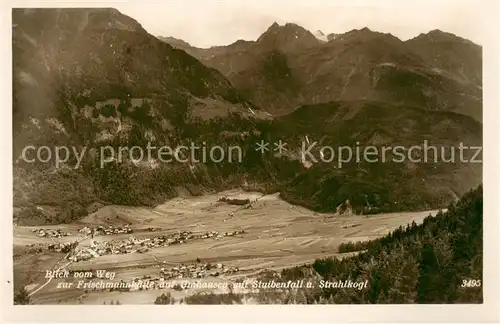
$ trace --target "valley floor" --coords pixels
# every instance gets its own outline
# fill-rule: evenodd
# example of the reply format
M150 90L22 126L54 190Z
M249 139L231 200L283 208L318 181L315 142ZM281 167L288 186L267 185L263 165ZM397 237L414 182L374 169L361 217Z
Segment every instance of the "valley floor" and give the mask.
M138 290L125 292L76 288L77 279L45 279L46 270L92 271L105 270L116 273L113 282L130 281L139 278L157 278L164 269L211 263L222 269L238 269L215 276L205 276L195 280L204 281L235 281L253 277L265 270L276 270L311 263L316 259L333 256L345 256L337 253L340 243L370 240L384 235L398 227L412 222L421 223L423 219L436 211L385 214L367 216L322 214L289 204L280 199L278 194L266 195L233 190L199 197L176 198L152 209L136 207L106 206L76 223L36 227L14 226L14 271L16 288L26 287L33 304L100 304L118 301L122 304L152 304L160 294L169 291L175 299L199 292L201 288L185 289L180 291L167 288ZM132 236L139 241L164 235L184 232L205 233L212 231L220 233L244 231L240 234L189 240L177 244L152 248L142 253L110 254L74 262L65 259L65 253L46 250L46 245L55 243L79 241L79 249L96 244L125 241ZM84 227L110 226L119 227L127 225L134 232L126 234L100 235L93 238L78 231ZM32 230L36 228L57 229L70 234L62 237L40 237ZM224 196L252 201L251 206L239 206L217 201ZM61 281L75 282L70 288L57 288ZM165 280L191 280L195 279L185 277Z

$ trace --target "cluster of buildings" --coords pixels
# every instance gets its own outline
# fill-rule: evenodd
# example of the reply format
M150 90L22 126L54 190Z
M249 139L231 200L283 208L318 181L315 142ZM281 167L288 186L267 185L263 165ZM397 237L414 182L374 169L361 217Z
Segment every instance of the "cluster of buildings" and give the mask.
M236 231L220 233L216 231L207 232L205 233L196 235L195 238L201 239L212 238L216 239L220 239L226 236L233 236L241 234L243 234L246 232L243 230L236 230Z
M240 270L236 267L229 267L220 263L216 264L204 263L193 263L195 264L182 265L170 268L160 268L160 277L166 280L175 279L184 279L189 278L191 279L202 278L210 276L217 277L221 275L229 275L237 272Z
M158 238L152 239L147 239L139 240L131 236L129 239L118 241L106 241L100 242L92 241L90 247L79 247L72 255L68 257L68 260L75 262L88 260L94 258L105 255L114 254L124 254L137 252L142 253L147 252L152 246L160 246L159 243Z
M128 234L133 232L129 225L125 225L122 227L113 227L111 224L107 227L102 226L102 225L97 227L92 228L88 227L85 227L79 230L81 234L89 236L93 234L94 235L105 235L124 234Z
M99 256L96 251L90 248L85 248L81 249L78 249L66 258L70 261L75 262L88 260L93 258Z
M68 233L64 232L59 229L35 229L31 231L35 233L36 233L37 236L42 237L46 237L59 238L61 237L70 235L70 233Z
M161 268L159 276L155 276L145 275L141 277L137 277L127 284L127 291L132 290L148 289L162 287L162 284L164 284L173 279L198 279L211 276L216 277L223 275L227 275L235 273L239 271L239 268L229 267L220 263L216 264L204 263L196 263L185 265L182 264L178 266L170 268ZM169 285L164 285L163 287L170 287L177 290L181 290L184 288L182 284L176 284L172 287ZM142 285L133 285L139 283Z
M69 252L78 245L78 242L76 241L72 242L57 243L49 244L48 246L48 250L56 252L68 253Z
M74 262L90 259L94 257L98 257L103 255L114 254L143 253L148 252L150 249L185 243L190 240L201 239L206 239L210 238L219 239L226 236L232 236L245 233L243 229L231 232L219 233L215 231L207 232L198 235L188 231L181 231L172 234L149 238L138 239L132 236L125 240L114 241L92 242L90 247L79 247L68 259Z
M226 236L232 236L246 233L244 230L237 230L235 231L220 233L216 231L210 231L208 232L195 234L189 231L182 231L153 239L158 244L168 243L165 245L185 243L187 240L196 239L203 239L212 238L219 239ZM85 236L98 235L131 234L134 231L127 225L120 227L114 227L110 225L107 227L101 226L93 228L85 227L78 231ZM147 228L151 233L160 230L155 228ZM147 238L144 242L148 242ZM154 248L158 246L150 246ZM69 235L68 233L63 235ZM154 245L152 242L150 244Z

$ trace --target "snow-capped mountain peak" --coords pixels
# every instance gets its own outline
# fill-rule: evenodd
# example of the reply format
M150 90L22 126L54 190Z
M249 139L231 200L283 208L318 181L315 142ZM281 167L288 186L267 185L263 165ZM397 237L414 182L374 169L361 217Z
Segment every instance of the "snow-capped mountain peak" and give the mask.
M324 42L328 42L327 37L321 30L317 30L313 35L319 40L323 41Z

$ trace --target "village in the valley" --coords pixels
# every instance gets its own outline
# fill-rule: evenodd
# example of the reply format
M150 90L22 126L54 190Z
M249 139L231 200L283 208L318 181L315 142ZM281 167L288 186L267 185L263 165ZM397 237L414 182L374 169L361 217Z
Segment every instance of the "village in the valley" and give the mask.
M66 259L73 262L85 261L105 255L117 254L144 253L156 248L165 247L178 244L184 244L190 241L207 239L220 240L226 237L231 237L244 234L245 230L238 230L221 233L213 231L198 233L194 233L187 231L179 231L175 233L148 238L138 239L132 235L128 238L123 240L115 240L103 241L93 240L100 235L127 234L132 234L133 232L129 225L114 227L110 225L109 227L100 226L93 228L87 226L80 229L78 232L82 239L90 240L90 246L82 246L78 240L59 243L49 243L45 245L48 250L58 252L67 253ZM171 267L170 268L162 267L158 278L171 279L194 278L202 278L208 276L216 276L237 272L239 268L229 268L220 263L215 264L203 263L198 259L196 263ZM39 237L50 238L57 238L71 235L71 233L48 229L35 229L33 230ZM154 232L157 230L151 228L147 230ZM155 278L142 278L145 279L155 280Z
M349 214L320 214L288 203L279 198L279 194L264 194L233 190L222 196L215 194L197 197L175 198L152 209L121 206L106 206L82 220L71 224L36 226L14 226L15 260L18 282L23 282L31 299L38 304L70 303L101 304L104 299L117 301L121 303L154 302L162 286L178 300L194 294L208 292L204 289L184 288L180 285L169 285L176 282L221 283L237 283L242 280L254 280L259 274L311 263L316 259L338 254L339 243L365 240L383 235L392 229L413 220L420 222L428 213L399 214L370 217L353 216ZM66 271L73 274L93 272L99 269L115 272L117 277L112 280L106 280L102 289L95 286L101 279L72 276L67 279L44 277L46 271ZM69 289L59 289L65 281ZM209 292L224 292L215 288Z

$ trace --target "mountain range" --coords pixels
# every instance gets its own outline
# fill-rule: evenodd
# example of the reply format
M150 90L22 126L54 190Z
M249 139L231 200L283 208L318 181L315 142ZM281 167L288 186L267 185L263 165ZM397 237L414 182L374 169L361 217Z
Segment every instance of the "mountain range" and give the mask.
M481 47L451 34L434 31L404 42L391 35L374 32L366 28L337 35L327 35L325 40L295 24L272 25L255 41L240 40L228 46L217 46L207 49L197 48L180 39L152 36L136 21L114 9L13 9L13 82L14 221L18 223L57 223L77 219L104 204L155 205L185 189L194 195L236 186L267 192L279 191L285 200L320 211L335 211L347 201L356 213L414 210L442 207L481 182L482 164L450 163L348 163L340 169L333 163L306 165L298 159L300 142L307 138L325 145L415 145L427 140L449 148L461 144L481 146L482 140ZM99 166L99 148L107 146L185 145L194 141L224 146L239 145L245 154L243 163L179 163L159 164L152 160L135 163L129 160ZM72 146L89 152L80 168L74 170L75 158L67 160L60 169L49 163L27 163L19 157L27 145L38 146ZM286 139L291 149L284 154L264 156L255 151L255 143L262 140Z
M256 41L239 41L227 46L219 46L203 49L191 46L187 42L170 37L158 37L166 42L196 57L206 65L220 71L255 104L277 114L285 114L302 105L338 100L346 101L371 100L423 107L430 110L443 110L459 112L481 120L482 92L482 50L480 46L451 34L435 30L404 42L392 35L372 31L367 28L326 36L320 30L314 34L298 25L290 23L281 26L274 22Z

